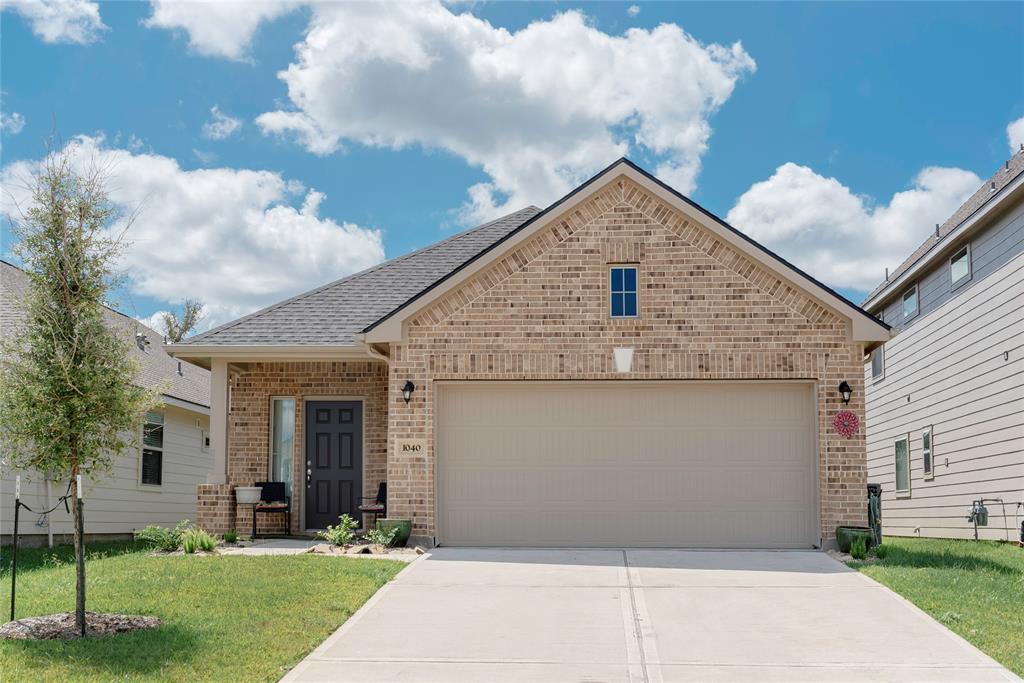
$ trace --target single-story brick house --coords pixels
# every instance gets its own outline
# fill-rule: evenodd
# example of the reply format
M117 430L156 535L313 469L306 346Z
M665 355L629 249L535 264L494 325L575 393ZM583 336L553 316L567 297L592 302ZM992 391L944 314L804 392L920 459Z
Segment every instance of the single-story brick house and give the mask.
M530 207L275 305L168 348L172 353L212 368L212 433L216 475L200 489L199 523L215 532L251 524L248 508L234 504L233 487L270 479L286 481L293 496L292 533L322 528L387 483L388 517L412 520L416 543L515 546L818 547L832 542L835 526L866 524L866 460L863 428L846 438L832 428L835 415L844 409L864 418L863 345L888 339L889 327L623 158L544 210ZM837 388L845 381L853 390L847 406Z

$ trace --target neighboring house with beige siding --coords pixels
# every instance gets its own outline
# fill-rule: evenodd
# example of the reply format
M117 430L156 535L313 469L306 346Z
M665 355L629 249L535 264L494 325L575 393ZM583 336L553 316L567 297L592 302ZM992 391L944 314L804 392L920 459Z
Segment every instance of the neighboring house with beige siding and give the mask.
M359 503L386 482L388 517L412 520L415 542L445 545L727 547L811 548L834 544L836 525L865 525L867 514L864 433L838 434L832 423L842 409L864 418L863 345L889 339L886 325L623 158L544 210L530 207L290 299L167 348L175 355L211 367L211 434L216 467L200 494L200 523L211 531L251 528L251 508L236 504L234 488L273 478L293 491L292 532L305 534L335 522L340 514L360 515ZM261 531L283 530L284 519L260 516ZM846 381L853 389L847 406L838 388Z
M867 442L869 482L883 485L883 532L891 535L960 538L973 537L974 529L967 517L973 501L985 497L1004 501L987 503L990 525L979 530L979 537L1017 540L1024 517L1024 479L1024 150L1019 151L868 297L863 306L893 327L893 339L871 350L864 367L867 396Z
M124 537L149 524L171 526L183 519L195 520L197 515L197 485L206 481L212 465L209 437L209 372L195 365L172 358L162 348L163 336L132 318L108 308L106 312L108 323L131 344L133 355L140 365L138 384L160 390L164 406L149 414L145 425L139 425L145 436L140 449L124 453L114 459L112 470L106 475L85 483L85 533L91 537ZM13 505L16 475L21 475L21 493L23 502L36 510L43 510L55 503L66 490L67 482L49 482L38 473L12 470L5 465L0 452L0 536L8 543L13 530ZM0 260L0 333L7 335L23 318L16 301L23 295L28 283L25 273L12 264ZM20 533L27 544L43 544L50 533L59 541L72 534L71 516L61 507L46 517L22 511L19 523Z

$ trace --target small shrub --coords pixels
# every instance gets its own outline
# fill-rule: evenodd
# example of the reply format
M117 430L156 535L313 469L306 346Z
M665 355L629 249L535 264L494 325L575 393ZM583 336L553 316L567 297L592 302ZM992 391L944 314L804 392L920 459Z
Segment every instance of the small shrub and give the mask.
M227 531L223 535L224 540L226 543L233 544L238 541L238 534L236 530L232 529Z
M398 527L393 527L388 530L379 528L375 528L367 532L362 538L372 544L384 547L389 547L393 544L398 531Z
M863 536L857 536L852 539L850 553L853 558L860 560L865 558L867 553L867 539Z
M173 529L152 525L135 532L135 539L146 543L162 551L172 552L178 549L181 544L182 536L185 532L193 527L188 520L182 520Z
M327 541L333 545L338 546L346 546L351 544L355 537L354 531L358 528L358 523L346 513L339 518L339 524L335 526L328 525L327 529L317 533L317 537Z
M883 543L874 548L874 553L877 558L884 560L889 554L890 546Z
M183 532L181 536L181 546L185 553L192 554L199 550L210 552L215 548L216 543L216 539L203 529L192 527Z

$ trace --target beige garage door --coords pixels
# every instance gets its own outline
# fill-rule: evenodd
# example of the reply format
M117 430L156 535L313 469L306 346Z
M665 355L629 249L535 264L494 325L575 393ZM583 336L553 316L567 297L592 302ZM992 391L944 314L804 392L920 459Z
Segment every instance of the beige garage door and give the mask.
M437 398L438 504L440 543L451 545L526 546L615 546L807 548L818 541L814 407L810 384L764 383L618 383L520 383L439 385Z

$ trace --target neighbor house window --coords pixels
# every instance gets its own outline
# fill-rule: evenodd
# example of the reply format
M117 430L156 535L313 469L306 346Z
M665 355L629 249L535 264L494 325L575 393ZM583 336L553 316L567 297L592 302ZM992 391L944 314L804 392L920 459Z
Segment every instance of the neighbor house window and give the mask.
M970 245L968 244L955 253L950 260L950 270L951 286L954 288L970 280L972 274Z
M919 309L918 294L918 288L916 284L914 286L903 294L902 301L903 318L905 319L913 316L917 314Z
M879 346L872 351L870 356L871 366L871 371L872 379L876 380L884 378L884 346Z
M930 479L934 477L933 466L933 458L932 427L930 426L921 431L922 445L922 453L923 473L924 479Z
M909 448L909 438L905 437L896 441L894 445L895 461L895 488L898 493L910 493L910 487Z
M638 270L636 266L612 266L610 270L610 313L612 317L636 317L638 308L637 277Z
M140 480L141 484L158 486L162 484L162 464L164 448L164 414L156 412L149 412L146 416L143 428L143 443Z
M273 398L272 403L271 449L271 468L270 479L277 482L284 482L287 496L292 497L292 472L294 445L295 413L295 400L291 398Z

